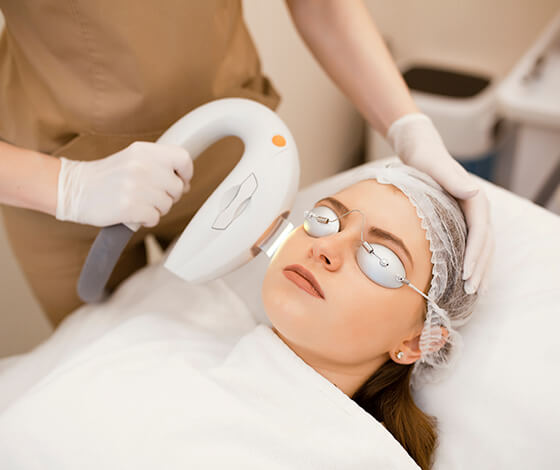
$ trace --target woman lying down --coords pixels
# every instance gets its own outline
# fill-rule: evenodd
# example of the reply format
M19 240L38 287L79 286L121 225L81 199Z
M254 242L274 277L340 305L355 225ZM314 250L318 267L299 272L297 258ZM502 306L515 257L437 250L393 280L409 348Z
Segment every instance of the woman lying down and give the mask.
M0 411L0 468L82 469L135 468L381 469L430 468L437 441L436 418L424 414L414 403L410 388L439 378L457 356L461 340L456 328L469 318L476 296L465 294L461 277L467 228L459 205L427 176L398 163L390 167L369 167L340 191L318 202L306 212L304 224L294 230L272 258L262 285L262 300L271 325L256 324L247 308L218 280L198 287L183 283L159 267L159 276L166 276L158 294L186 289L190 300L173 311L137 300L132 314L80 348L65 353L64 359ZM223 315L212 316L206 305L218 306ZM109 315L107 307L94 313L96 319ZM232 318L242 326L231 327ZM158 279L151 277L151 290ZM135 297L142 297L136 285Z

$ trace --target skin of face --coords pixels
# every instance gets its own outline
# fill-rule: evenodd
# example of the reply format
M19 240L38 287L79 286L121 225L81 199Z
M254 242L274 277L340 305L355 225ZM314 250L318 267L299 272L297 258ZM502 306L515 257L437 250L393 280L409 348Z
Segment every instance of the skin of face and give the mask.
M350 396L387 360L409 365L421 357L418 343L424 320L425 299L406 285L395 289L383 287L370 280L360 269L355 256L361 242L362 214L353 212L341 218L339 233L317 238L308 234L301 225L293 230L272 258L264 279L262 290L263 304L276 334L304 361ZM405 267L407 278L425 293L430 284L432 266L429 245L415 208L405 195L394 186L380 183L372 179L359 182L333 195L337 199L350 209L360 209L365 215L364 240L385 245L397 254ZM299 264L311 272L322 288L325 299L310 295L286 277L283 272L285 266ZM413 266L402 250L393 242L378 238L370 238L365 235L372 225L391 233L402 240L412 256ZM395 356L400 350L405 354L400 360ZM334 208L327 201L316 204Z

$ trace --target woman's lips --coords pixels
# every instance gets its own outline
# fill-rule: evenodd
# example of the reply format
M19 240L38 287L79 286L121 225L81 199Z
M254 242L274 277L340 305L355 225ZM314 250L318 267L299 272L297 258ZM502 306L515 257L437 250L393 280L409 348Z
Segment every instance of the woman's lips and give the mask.
M324 299L324 295L320 286L311 273L300 265L291 265L284 268L283 272L286 277L311 295Z

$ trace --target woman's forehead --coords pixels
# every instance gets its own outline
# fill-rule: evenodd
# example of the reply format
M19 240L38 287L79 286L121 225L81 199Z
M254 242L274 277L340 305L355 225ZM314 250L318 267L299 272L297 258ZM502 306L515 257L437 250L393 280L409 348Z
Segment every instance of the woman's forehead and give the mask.
M371 179L358 182L334 194L333 197L341 202L350 209L359 209L366 215L368 226L376 226L390 232L411 244L426 242L425 233L415 207L405 194L393 185L380 183L375 180Z
M374 214L386 212L387 209L393 207L395 208L400 207L405 208L409 206L414 207L405 194L392 184L383 184L373 179L369 179L354 184L340 191L332 196L341 201L351 209L359 209ZM347 202L353 206L350 207Z

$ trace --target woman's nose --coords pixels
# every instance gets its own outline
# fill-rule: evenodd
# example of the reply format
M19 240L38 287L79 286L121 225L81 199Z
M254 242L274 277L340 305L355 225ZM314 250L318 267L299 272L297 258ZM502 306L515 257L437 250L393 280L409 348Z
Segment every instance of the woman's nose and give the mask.
M352 259L354 253L361 241L359 223L354 226L348 226L339 232L325 237L315 239L311 247L311 252L310 256L322 263L328 269L332 271L338 270L348 259Z

